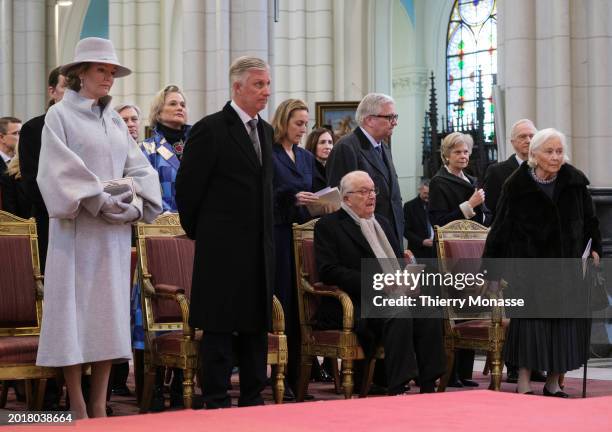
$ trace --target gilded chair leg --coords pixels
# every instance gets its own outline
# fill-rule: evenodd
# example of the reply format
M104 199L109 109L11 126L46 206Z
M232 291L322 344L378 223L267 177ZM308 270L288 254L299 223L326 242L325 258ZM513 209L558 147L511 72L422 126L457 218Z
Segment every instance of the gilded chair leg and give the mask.
M47 378L37 380L36 387L34 394L33 406L35 410L39 411L42 410L44 400L44 396L47 382Z
M440 379L438 387L437 392L444 392L448 384L453 368L455 353L454 349L446 348L446 370L444 374Z
M153 365L145 365L145 369L143 387L141 401L140 409L140 413L146 413L149 411L153 395L154 388L155 384L156 374L156 367Z
M334 380L335 390L336 394L341 394L342 390L342 387L339 373L338 362L337 358L333 357L335 358L331 358L332 367L332 371Z
M0 395L0 408L4 408L6 405L8 393L7 381L2 381L2 389Z
M483 375L488 375L492 368L491 363L491 352L487 352L487 354L485 364L483 370Z
M277 364L273 370L273 374L275 372L274 395L276 404L282 404L285 389L284 385L285 371L285 364Z
M351 399L353 392L354 387L353 376L353 360L343 359L342 362L342 372L344 392L345 399Z
M26 405L28 410L34 410L33 386L33 380L29 379L28 379L26 380L25 381L25 385Z
M491 358L491 381L489 387L490 391L491 390L499 391L501 386L502 372L501 350L495 350L490 352Z
M301 360L300 373L298 387L298 393L296 396L296 402L303 402L307 391L310 378L313 358L313 356L307 355L302 355Z
M375 357L368 361L366 360L363 361L367 361L366 372L364 373L361 390L359 397L362 398L366 397L368 394L372 383L375 366L376 359Z
M194 381L194 369L187 367L184 371L183 390L184 406L187 409L191 409L193 406Z

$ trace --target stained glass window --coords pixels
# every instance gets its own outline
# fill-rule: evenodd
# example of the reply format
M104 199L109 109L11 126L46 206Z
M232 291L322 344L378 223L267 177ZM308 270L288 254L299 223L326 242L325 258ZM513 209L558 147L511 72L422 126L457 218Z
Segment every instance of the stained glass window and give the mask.
M497 72L497 37L496 0L455 0L448 25L446 58L447 70L447 120L458 128L475 126L477 121L477 93L479 74L482 84L482 92L484 111L484 132L486 141L492 141L494 137L494 106L492 98L492 88Z

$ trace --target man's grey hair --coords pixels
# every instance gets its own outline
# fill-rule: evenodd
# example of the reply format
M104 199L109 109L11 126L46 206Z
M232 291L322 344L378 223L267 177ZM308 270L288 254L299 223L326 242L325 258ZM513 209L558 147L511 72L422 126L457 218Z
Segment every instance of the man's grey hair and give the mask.
M356 121L359 126L363 126L366 117L373 115L379 115L382 109L382 106L388 103L395 103L393 98L385 94L379 93L369 93L362 99L357 108L355 116Z
M140 109L137 105L127 103L129 104L121 104L114 107L114 109L117 113L121 113L124 110L129 108L133 108L136 112L140 120L142 118L142 114Z
M543 144L552 139L557 138L559 139L562 145L564 156L564 163L569 162L569 158L567 154L567 148L566 139L565 135L561 132L553 128L548 128L540 130L536 133L530 143L529 150L528 160L528 164L531 168L535 168L537 166L537 162L534 154Z
M359 170L355 170L348 173L343 176L340 181L339 190L342 198L344 198L349 192L353 191L354 184L357 179L365 176L370 179L371 179L368 173L364 171Z
M422 178L419 183L418 188L418 190L420 190L424 187L429 187L430 181L430 179L424 178Z
M244 80L248 71L252 69L261 70L269 70L269 66L266 62L259 58L250 56L242 56L235 59L232 63L229 70L229 76L230 86L232 90L232 98L234 94L234 83L239 82L244 83Z
M512 125L511 130L511 135L510 133L511 140L513 140L517 138L518 130L519 126L526 124L530 126L537 132L537 128L536 128L534 123L529 119L524 118L517 121Z

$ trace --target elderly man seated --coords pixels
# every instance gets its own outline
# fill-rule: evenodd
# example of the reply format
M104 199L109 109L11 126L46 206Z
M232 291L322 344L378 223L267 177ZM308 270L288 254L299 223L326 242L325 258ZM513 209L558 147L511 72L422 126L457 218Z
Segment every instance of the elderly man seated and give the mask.
M376 189L370 176L365 171L353 171L343 177L340 184L342 199L341 209L320 219L315 226L314 240L316 261L320 279L325 284L337 286L349 294L355 309L355 330L367 356L373 356L377 345L382 344L385 351L385 368L389 395L402 394L409 380L418 377L421 393L435 392L435 380L445 372L445 360L442 335L442 322L438 319L410 318L360 318L361 288L361 259L366 258L401 258L403 253L393 234L393 229L387 220L381 216L373 216L376 205ZM318 327L322 329L338 329L342 327L342 312L339 302L332 298L324 297L317 313Z

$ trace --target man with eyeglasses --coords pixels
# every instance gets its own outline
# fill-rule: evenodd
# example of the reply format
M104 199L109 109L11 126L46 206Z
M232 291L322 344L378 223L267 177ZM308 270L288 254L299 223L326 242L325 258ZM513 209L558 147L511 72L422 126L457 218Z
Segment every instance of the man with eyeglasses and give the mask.
M348 294L354 306L354 328L367 359L372 357L378 345L383 345L385 353L384 363L388 395L405 393L408 381L419 376L420 393L435 392L435 381L445 372L445 358L443 346L442 325L439 319L429 318L361 318L361 297L362 259L378 259L381 267L389 260L411 255L407 251L403 253L401 244L395 236L394 229L386 218L375 213L378 190L369 175L363 171L355 171L345 175L340 181L340 193L342 197L341 209L320 219L315 226L314 235L315 259L320 280L325 284L337 286ZM315 319L319 330L341 329L343 325L342 309L337 299L330 297L323 297ZM355 382L361 381L356 377Z
M7 168L10 161L15 155L16 150L18 143L22 123L20 119L13 117L2 117L0 120L0 209L3 209L2 202L2 189L7 187L5 183L8 182Z
M507 160L490 165L485 173L483 186L485 193L485 204L492 213L492 222L495 217L495 212L497 203L501 194L502 187L507 178L528 158L529 147L531 140L537 131L536 127L532 121L528 119L521 119L514 123L511 129L511 143L515 152Z
M376 201L375 214L383 216L389 220L393 228L393 234L397 243L401 244L404 228L402 201L397 176L388 142L398 121L394 100L390 96L379 93L370 93L363 98L356 111L356 119L358 126L353 132L343 137L334 147L329 157L326 167L327 179L329 186L338 186L342 177L348 173L357 170L362 170L369 174L379 192Z

